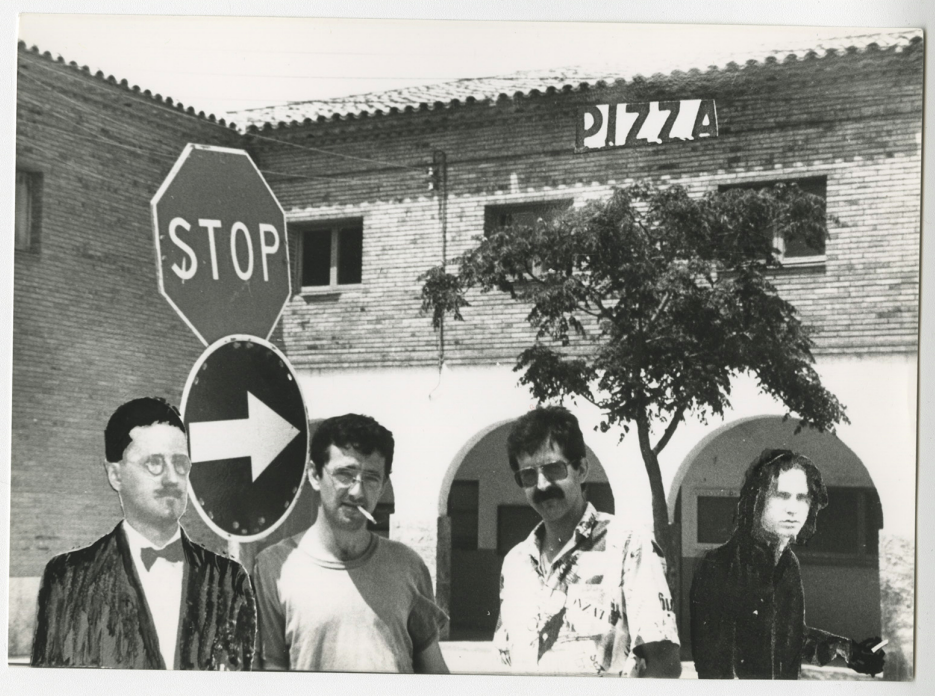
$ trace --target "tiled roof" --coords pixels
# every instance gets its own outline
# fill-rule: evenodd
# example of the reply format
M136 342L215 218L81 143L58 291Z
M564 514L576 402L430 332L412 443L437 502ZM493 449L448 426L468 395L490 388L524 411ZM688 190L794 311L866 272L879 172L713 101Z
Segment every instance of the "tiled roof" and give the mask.
M150 90L143 90L137 85L130 86L126 79L119 80L112 75L107 76L101 71L97 71L92 77L96 79L122 88L129 92L135 93L150 99L156 103L163 104L176 110L213 123L218 123L223 126L228 125L223 118L218 118L213 114L206 115L203 111L196 111L194 107L184 105L180 102L176 102L170 97L164 97L159 94L152 94ZM20 52L27 52L39 55L51 62L65 65L65 59L60 55L54 57L50 51L41 52L37 45L29 48L25 42L19 40L18 45ZM91 75L89 66L79 66L76 62L72 61L66 65L76 72ZM229 127L235 130L235 124L230 122Z
M657 62L647 78L638 66L630 71L609 68L577 67L512 73L504 76L461 79L447 82L319 100L290 102L286 104L245 110L235 113L238 120L254 130L260 127L288 127L309 121L371 116L406 111L444 109L477 102L487 103L530 96L536 93L579 92L616 83L621 84L642 78L648 80L664 79L668 75L700 74L698 66L707 65L706 72L713 73L744 70L773 63L826 57L848 53L865 53L873 51L903 52L906 48L922 43L921 30L879 32L845 36L806 46L790 47L768 51L759 59L748 60L743 66L731 61L721 66L706 64L712 53L711 47L700 47L693 55L684 51L676 52L666 66Z

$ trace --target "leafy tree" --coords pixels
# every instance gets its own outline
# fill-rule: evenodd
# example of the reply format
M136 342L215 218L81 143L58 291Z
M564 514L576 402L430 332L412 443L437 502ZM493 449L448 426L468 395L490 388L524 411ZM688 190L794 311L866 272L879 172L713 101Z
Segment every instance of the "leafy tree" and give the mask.
M623 437L634 425L651 487L654 529L659 542L669 551L668 516L658 457L684 418L720 416L729 408L732 377L753 374L761 390L782 402L805 425L824 431L847 419L842 404L823 387L813 365L811 332L800 320L794 307L779 296L769 277L783 265L774 239L799 240L815 246L828 237L824 200L784 183L760 190L732 189L691 198L682 187L637 184L615 190L608 198L568 212L552 221L506 227L493 232L453 262L454 273L440 266L422 275L422 311L431 314L434 328L441 329L446 315L462 321L468 291L500 291L531 308L526 319L537 330L534 342L519 354L515 368L538 401L583 398L602 410L601 431L620 426Z

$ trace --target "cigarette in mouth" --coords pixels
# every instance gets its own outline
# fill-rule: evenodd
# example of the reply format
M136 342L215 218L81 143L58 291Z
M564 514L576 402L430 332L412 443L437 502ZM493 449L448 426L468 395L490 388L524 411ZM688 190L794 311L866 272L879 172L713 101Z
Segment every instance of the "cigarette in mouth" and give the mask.
M372 523L376 524L376 520L366 509L359 505L356 505L357 509L361 512L362 515ZM885 644L885 642L882 644L881 645Z
M879 643L872 648L870 652L876 652L888 644L888 639L884 639Z

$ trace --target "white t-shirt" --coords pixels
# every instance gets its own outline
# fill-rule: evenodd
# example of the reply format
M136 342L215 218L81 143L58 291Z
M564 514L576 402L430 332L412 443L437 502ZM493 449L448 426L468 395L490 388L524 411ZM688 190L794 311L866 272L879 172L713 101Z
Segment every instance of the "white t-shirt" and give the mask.
M260 660L262 668L321 671L412 672L414 656L438 640L439 629L448 618L435 604L429 572L422 560L413 550L400 543L372 535L370 546L360 558L344 563L314 557L302 543L302 533L266 549L258 555L254 574L259 622Z

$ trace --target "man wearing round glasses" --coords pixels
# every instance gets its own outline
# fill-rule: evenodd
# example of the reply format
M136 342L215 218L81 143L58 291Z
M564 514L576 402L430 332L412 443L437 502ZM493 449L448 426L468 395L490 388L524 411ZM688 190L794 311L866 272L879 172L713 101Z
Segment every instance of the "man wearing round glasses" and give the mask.
M118 495L125 518L113 531L87 547L52 558L45 570L39 592L39 609L32 658L33 666L85 666L160 669L250 669L252 662L256 630L256 609L249 578L239 563L213 553L189 540L178 523L187 505L188 476L191 468L185 428L177 410L160 398L140 398L118 407L105 428L106 460L104 466L109 484Z
M430 573L419 556L403 544L380 537L367 529L367 521L379 501L391 471L395 446L392 433L369 416L349 414L322 421L311 440L309 482L318 495L316 520L309 529L268 548L258 555L255 574L259 612L260 658L263 669L321 671L412 672L448 673L438 642L441 628L448 619L434 601Z
M611 514L599 513L587 502L583 486L590 470L583 438L576 417L562 407L545 407L529 412L514 423L507 441L508 457L515 479L542 520L528 538L510 550L504 560L501 573L500 615L494 641L504 662L518 672L678 677L681 669L677 629L660 550L650 537L620 528Z

